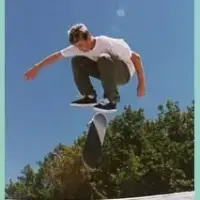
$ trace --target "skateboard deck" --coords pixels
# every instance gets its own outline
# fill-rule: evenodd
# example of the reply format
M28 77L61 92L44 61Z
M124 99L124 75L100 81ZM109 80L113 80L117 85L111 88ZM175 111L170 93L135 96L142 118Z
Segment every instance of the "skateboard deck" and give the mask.
M89 168L93 169L97 167L100 159L101 158L102 148L104 142L104 138L106 133L107 124L107 120L105 116L101 113L96 113L93 117L93 118L89 123L88 133L85 145L82 153L82 157L84 162Z

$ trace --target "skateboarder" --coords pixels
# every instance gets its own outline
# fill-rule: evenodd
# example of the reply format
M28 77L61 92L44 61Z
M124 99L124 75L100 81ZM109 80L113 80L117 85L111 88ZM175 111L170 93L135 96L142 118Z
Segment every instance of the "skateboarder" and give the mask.
M118 89L118 85L122 85L127 84L136 71L138 81L137 90L137 96L141 97L145 95L145 78L142 63L139 54L132 51L127 43L122 39L114 38L102 35L100 36L93 36L84 24L76 24L71 27L68 32L70 46L63 49L48 56L28 70L25 74L25 79L30 80L36 77L40 69L65 57L72 57L71 62L74 79L76 85L81 95L80 99L71 102L71 106L93 106L94 109L100 111L109 112L116 111L118 102L119 104L120 98ZM90 77L100 80L104 91L104 101L97 101L97 94L90 81Z

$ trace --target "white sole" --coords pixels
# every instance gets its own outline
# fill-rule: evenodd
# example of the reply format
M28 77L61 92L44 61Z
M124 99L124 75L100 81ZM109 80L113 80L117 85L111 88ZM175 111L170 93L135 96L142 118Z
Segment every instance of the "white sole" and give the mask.
M75 107L92 107L98 104L99 103L87 104L77 104L71 103L70 106Z
M107 110L96 108L94 107L93 109L98 112L103 113L112 113L117 112L117 109L113 110Z

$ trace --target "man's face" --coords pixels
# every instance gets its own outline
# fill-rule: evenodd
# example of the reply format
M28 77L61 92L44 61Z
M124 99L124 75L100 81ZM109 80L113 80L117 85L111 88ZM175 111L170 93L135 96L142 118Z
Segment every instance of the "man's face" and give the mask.
M90 50L91 48L91 44L92 46L90 39L86 40L80 40L74 45L81 51L86 52Z

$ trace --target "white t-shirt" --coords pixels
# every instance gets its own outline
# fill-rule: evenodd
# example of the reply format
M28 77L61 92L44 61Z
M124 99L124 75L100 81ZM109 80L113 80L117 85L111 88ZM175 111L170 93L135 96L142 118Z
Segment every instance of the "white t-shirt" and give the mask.
M107 53L116 56L123 61L124 61L129 69L131 77L132 76L134 75L135 69L134 65L131 60L132 52L129 46L123 39L113 38L106 36L97 36L96 38L95 36L96 42L95 47L91 50L87 52L80 51L78 48L73 45L70 46L60 51L63 56L66 57L76 56L78 55L87 57L95 61L97 61L99 57L102 53Z

